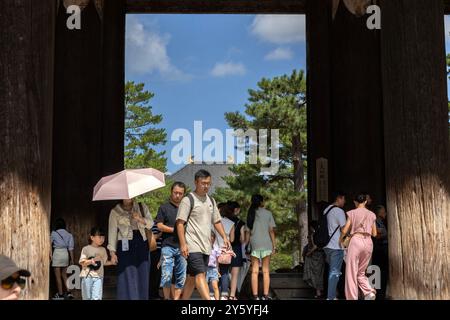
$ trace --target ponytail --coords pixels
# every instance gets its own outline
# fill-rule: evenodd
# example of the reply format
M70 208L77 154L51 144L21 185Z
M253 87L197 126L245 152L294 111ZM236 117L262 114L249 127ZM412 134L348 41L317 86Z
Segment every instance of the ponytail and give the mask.
M261 195L257 194L258 195L253 195L251 199L251 205L248 211L247 220L247 225L250 230L254 229L253 228L256 214L256 211L261 205L264 201L264 199Z

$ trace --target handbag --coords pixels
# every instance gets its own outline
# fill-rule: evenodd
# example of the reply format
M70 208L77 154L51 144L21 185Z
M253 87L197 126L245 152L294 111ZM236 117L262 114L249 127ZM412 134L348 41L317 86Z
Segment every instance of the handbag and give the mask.
M228 250L224 248L221 249L221 253L219 256L217 262L218 260L219 264L226 265L231 264L231 261L233 257L236 257L236 255L233 250L230 249Z
M342 247L344 248L348 248L348 247L350 243L350 241L352 237L353 236L348 233L344 236L344 237L342 241Z
M147 229L148 228L144 228L147 239L150 252L156 251L157 249L157 243L152 231ZM145 218L144 211L142 203L139 203L139 206L140 212L143 218Z

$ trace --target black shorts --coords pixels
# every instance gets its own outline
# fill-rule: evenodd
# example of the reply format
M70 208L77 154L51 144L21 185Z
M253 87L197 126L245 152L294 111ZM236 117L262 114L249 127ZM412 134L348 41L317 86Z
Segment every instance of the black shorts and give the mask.
M208 268L209 256L202 253L189 253L187 260L187 274L193 276L195 276L199 274L204 273L206 274Z
M242 248L240 243L237 245L232 247L233 251L235 252L236 256L232 258L231 263L231 267L242 267L243 265L243 261Z

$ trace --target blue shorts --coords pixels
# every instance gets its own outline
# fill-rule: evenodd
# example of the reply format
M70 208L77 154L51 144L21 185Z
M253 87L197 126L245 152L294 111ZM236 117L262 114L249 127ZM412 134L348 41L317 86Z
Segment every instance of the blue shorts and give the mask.
M182 256L179 248L175 248L168 246L164 246L161 251L161 281L160 286L164 288L170 288L172 283L172 278L174 275L175 281L175 289L181 289L184 287L186 276L186 267L187 263L185 258Z
M210 283L212 281L219 281L219 274L217 268L218 267L208 267L208 269L206 275L206 279L207 283Z

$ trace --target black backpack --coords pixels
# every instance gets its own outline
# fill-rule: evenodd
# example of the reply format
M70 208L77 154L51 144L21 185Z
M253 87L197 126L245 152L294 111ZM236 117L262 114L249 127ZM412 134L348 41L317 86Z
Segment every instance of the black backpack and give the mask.
M315 245L320 248L324 248L330 241L339 228L339 226L335 229L331 236L329 235L328 228L328 222L327 215L333 208L338 207L333 205L320 217L318 226L316 231L313 236L313 240Z

